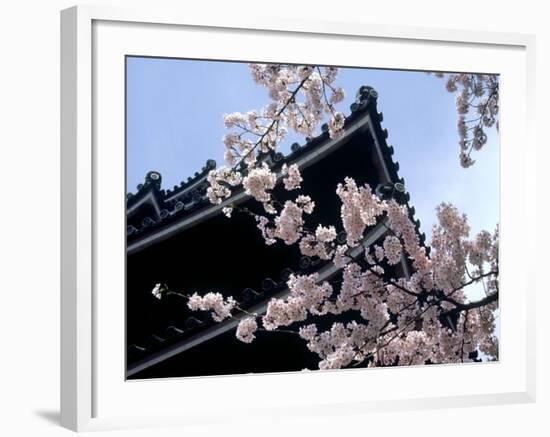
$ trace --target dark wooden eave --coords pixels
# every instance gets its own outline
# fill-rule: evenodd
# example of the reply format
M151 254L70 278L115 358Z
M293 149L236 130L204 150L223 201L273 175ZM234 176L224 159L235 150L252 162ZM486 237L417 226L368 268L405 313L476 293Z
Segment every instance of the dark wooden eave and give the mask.
M129 224L127 228L127 250L129 255L185 230L215 215L220 214L222 208L231 204L238 204L249 199L243 190L236 190L231 197L218 205L211 205L206 197L207 182L205 177L216 165L215 161L209 159L206 164L200 171L172 190L160 190L161 175L157 172L149 172L146 176L144 184L139 184L137 194L127 194L127 208L129 220L138 209L148 206L153 207L154 213L139 218L141 222ZM329 138L326 125L323 126L322 133L316 137L307 139L305 145L293 144L290 153L286 156L276 154L268 158L273 168L277 170L284 164L298 164L301 169L307 168L336 150L346 142L347 138L359 131L367 132L372 138L376 146L375 164L378 169L380 180L385 183L400 183L404 185L404 180L398 176L399 164L392 159L394 148L386 143L388 132L380 126L384 116L377 112L377 92L370 87L364 86L358 90L356 102L351 105L351 112L345 121L343 136L334 140ZM410 195L404 192L402 201L407 204Z

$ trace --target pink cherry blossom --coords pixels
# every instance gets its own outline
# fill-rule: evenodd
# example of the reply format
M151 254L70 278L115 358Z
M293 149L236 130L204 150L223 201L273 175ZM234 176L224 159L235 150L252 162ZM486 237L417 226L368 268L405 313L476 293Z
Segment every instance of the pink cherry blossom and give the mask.
M285 163L282 168L282 174L286 176L283 180L285 189L289 191L298 189L303 179L302 178L298 166L294 164L288 167Z
M213 319L220 322L238 313L241 318L236 331L237 338L246 343L254 341L259 322L267 331L284 330L299 336L310 351L319 356L319 369L334 369L358 365L379 366L472 361L471 354L479 351L492 360L498 359L498 339L494 333L499 289L499 231L483 231L471 238L467 217L451 204L442 203L436 207L437 224L433 227L431 240L426 247L420 239L408 207L394 199L380 199L370 186L347 177L334 188L340 203L340 219L335 223L314 223L315 200L302 190L303 177L297 164L283 164L278 175L270 158L277 151L288 131L312 137L321 123L327 122L329 138L337 139L343 132L346 117L333 106L344 99L344 91L335 84L338 70L332 67L273 64L250 64L250 73L255 82L266 89L270 100L263 109L225 114L223 121L228 131L223 140L228 166L209 172L207 196L215 205L230 197L239 186L261 207L251 213L266 245L284 244L332 269L332 276L322 279L319 273L293 274L285 281L286 293L267 300L265 313L253 316L237 306L235 299L211 292L201 296L196 293L188 298L188 307L193 310L211 311ZM446 89L456 94L457 125L461 166L473 166L472 152L481 150L487 141L486 129L498 123L498 77L490 75L437 73L436 77L447 77ZM476 301L467 300L467 287L481 285L486 297ZM384 232L377 242L369 246L366 242L374 227ZM311 324L312 316L316 318L330 317L330 323ZM225 206L222 211L229 218L238 207ZM347 324L337 320L341 314L355 319ZM166 292L157 284L152 294L158 297ZM280 186L286 197L275 199ZM469 117L476 112L474 121Z
M241 341L245 343L251 343L255 338L254 333L257 331L258 327L255 317L246 317L241 319L238 325L236 333L236 337Z
M226 299L219 293L210 292L202 296L195 293L189 297L187 306L192 310L198 310L211 311L213 320L220 322L231 316L231 311L235 308L236 302L233 297L229 297Z

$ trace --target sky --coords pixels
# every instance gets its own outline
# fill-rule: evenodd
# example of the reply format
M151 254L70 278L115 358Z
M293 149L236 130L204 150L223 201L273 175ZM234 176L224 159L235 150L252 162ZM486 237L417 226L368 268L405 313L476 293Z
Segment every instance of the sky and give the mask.
M127 183L129 192L135 192L137 184L141 183L149 170L161 172L164 188L171 188L201 169L207 159L214 159L222 166L224 149L222 138L227 131L223 124L223 114L238 111L243 112L264 107L269 101L266 90L253 82L245 63L175 59L128 57L127 62ZM394 160L400 163L399 175L404 178L423 231L429 238L432 225L436 222L435 207L443 201L452 203L462 212L467 214L473 235L483 229L493 231L499 219L499 156L497 131L489 130L489 140L483 150L475 154L476 164L466 170L459 165L456 123L455 96L445 90L444 80L424 72L349 68L341 68L336 82L346 90L346 98L337 108L347 115L360 85L370 85L378 91L378 110L384 113L383 127L389 131L388 144L395 146ZM289 137L282 146L282 152L288 151L290 144L298 138Z

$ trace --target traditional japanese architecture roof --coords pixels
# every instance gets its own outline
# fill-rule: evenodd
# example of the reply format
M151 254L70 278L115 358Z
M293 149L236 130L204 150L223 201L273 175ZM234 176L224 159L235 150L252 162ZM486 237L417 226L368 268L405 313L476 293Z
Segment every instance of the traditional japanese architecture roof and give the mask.
M200 223L220 215L222 207L231 203L245 202L250 199L241 189L234 192L231 198L219 205L211 205L206 196L208 172L216 167L214 160L208 160L203 168L185 181L169 190L162 189L162 176L156 171L147 172L144 182L137 187L137 192L127 195L127 245L128 257L137 254L187 230ZM378 173L376 190L380 196L394 197L401 203L407 205L410 217L414 222L422 244L426 237L420 233L420 222L414 218L415 210L409 203L410 197L406 190L405 180L399 176L399 163L393 160L394 148L387 144L388 132L382 127L383 115L377 111L377 93L372 87L363 86L357 91L356 101L350 106L350 114L345 118L344 133L339 139L329 139L327 125L322 126L321 134L313 138L308 138L304 144L292 144L290 152L286 156L276 152L264 158L276 170L284 164L298 164L301 170L316 163L346 143L353 134L359 132L373 145L373 165ZM236 327L238 321L232 319L218 324L209 317L198 314L187 314L181 323L168 323L140 339L135 339L128 345L127 364L127 377L131 376L205 342L222 336ZM244 288L236 296L241 306L259 314L265 311L267 301L273 297L283 297L287 292L286 281L293 272L318 272L321 280L335 274L333 264L302 256L295 265L289 264L281 271L279 276L266 276L257 288ZM366 236L365 242L370 245L378 241L387 230L381 225L373 228ZM403 261L405 271L407 262Z
M138 185L136 193L127 193L127 215L128 219L127 232L128 249L130 253L152 242L157 238L165 238L171 235L170 225L205 209L220 210L223 205L234 202L236 196L243 196L242 190L236 190L234 196L218 207L211 205L206 196L208 184L206 179L209 172L217 167L215 160L209 159L199 171L171 189L161 189L162 177L158 171L151 171L146 174L144 182ZM405 180L399 177L399 162L393 160L394 148L387 144L388 131L382 128L383 114L378 112L376 106L378 94L372 87L362 86L357 93L356 101L350 106L350 113L345 120L344 129L347 133L365 122L368 123L369 132L373 137L381 154L379 158L387 186L379 189L395 193L395 186L400 201L407 204L411 197L405 190ZM284 163L291 164L313 154L324 146L336 146L343 139L331 140L328 134L328 126L324 123L321 135L306 139L306 143L301 145L297 143L292 144L290 153L285 156L278 152L266 157L267 162L275 169L280 168ZM415 220L416 228L420 231L420 222ZM414 221L414 207L409 207ZM140 220L134 220L137 215Z

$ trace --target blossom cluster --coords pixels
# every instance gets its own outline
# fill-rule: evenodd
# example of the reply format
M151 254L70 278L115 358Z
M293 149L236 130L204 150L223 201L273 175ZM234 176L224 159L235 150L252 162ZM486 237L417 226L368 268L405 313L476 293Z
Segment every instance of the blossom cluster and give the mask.
M212 317L215 321L220 322L231 316L232 311L236 305L235 299L231 296L225 299L220 293L209 292L203 296L201 296L196 293L190 296L187 304L189 309L196 310L211 311Z
M299 243L299 249L302 255L310 257L317 257L324 260L332 259L335 253L333 249L334 244L333 243L337 236L336 231L334 226L330 226L326 227L322 225L318 225L314 234L307 234L303 236Z
M471 274L477 275L474 282L483 282L488 296L498 293L498 232L492 235L484 231L470 241L467 219L452 205L443 203L436 208L438 223L432 231L432 256L428 257L405 207L394 200L380 200L365 186L360 187L349 177L338 189L342 202L342 223L347 235L348 244L335 245L336 228L319 225L314 233L303 236L299 244L300 250L323 258L317 250L327 255L342 272L338 288L328 280L320 280L318 274L306 275L292 275L287 282L288 297L270 299L262 320L263 326L269 331L306 322L310 315L336 315L351 312L362 318L346 326L336 321L328 331L318 332L318 326L310 324L299 327L297 332L307 343L307 347L320 356L319 367L323 369L339 368L365 361L370 365L419 364L427 362L464 362L472 360L471 355L477 349L493 359L498 357L498 342L494 334L494 312L498 304L496 298L484 306L459 310L467 302L464 290ZM349 248L359 244L369 226L375 225L384 217L388 232L381 242L365 249L363 262L349 255ZM408 277L392 278L390 267L399 263L402 259L411 264L414 272ZM453 309L458 311L456 321L450 318ZM293 233L292 240L298 241L299 237ZM320 244L325 244L324 250L317 249ZM469 272L468 267L475 267L475 271Z
M435 226L432 231L432 246L434 253L432 257L432 261L434 265L434 281L437 287L448 293L450 293L463 282L466 271L467 251L466 253L465 239L469 234L470 229L467 223L467 219L465 215L461 215L455 207L449 204L443 203L437 207L436 213L439 221L439 225Z
M230 197L232 193L232 188L238 186L242 181L242 177L240 173L226 167L220 167L222 168L212 170L208 173L207 178L208 185L207 192L207 196L210 202L214 204L220 204L222 200Z
M266 88L274 106L271 111L280 116L287 125L298 133L308 136L312 136L316 125L321 121L323 114L328 114L333 120L335 112L334 105L343 100L345 95L343 89L334 85L338 70L334 67L309 66L305 65L300 66L276 64L249 64L251 74L256 83Z
M496 125L498 129L499 97L499 80L497 75L477 74L453 74L445 75L437 72L438 77L446 77L446 90L452 93L456 93L457 129L458 130L460 151L459 156L461 165L466 168L471 166L475 162L471 157L472 151L481 149L487 143L487 133L484 129ZM471 113L471 118L466 117Z
M319 363L319 369L338 369L348 365L357 359L357 349L361 347L367 334L367 329L366 325L355 322L351 322L346 325L338 322L333 324L330 330L318 334L315 325L309 325L301 329L299 333L302 338L306 340L308 349L316 353L320 356L321 360Z
M152 293L154 297L160 300L162 297L164 290L164 289L162 285L163 284L157 283L154 288L153 287Z
M254 198L258 201L263 203L271 200L270 190L272 190L276 183L276 176L264 162L261 167L253 168L243 180L243 186L246 193Z
M283 179L284 185L286 190L291 191L300 188L300 185L303 180L300 172L298 166L294 164L288 167L286 164L283 164L281 172L286 177Z
M402 253L402 246L400 240L396 237L392 235L386 237L383 244L383 248L385 256L387 260L390 265L394 265L400 262Z
M278 214L274 211L276 215L270 218L258 214L254 215L259 229L267 245L274 244L279 239L288 245L292 245L301 239L303 235L304 218L304 214L310 214L314 211L315 204L309 196L299 195L294 201L287 200Z
M472 353L480 351L492 359L498 358L498 341L494 334L495 317L498 301L494 298L479 306L468 307L465 289L469 284L482 283L488 298L498 296L498 228L493 235L484 231L469 240L470 229L466 217L451 204L441 203L436 210L438 222L432 230L431 256L421 243L406 206L393 199L383 200L377 197L367 185L359 186L352 178L347 178L335 190L341 201L341 225L345 233L345 244L338 238L337 227L318 224L315 230L306 230L304 215L313 212L314 202L308 196L300 195L286 202L274 217L256 216L258 225L268 245L280 240L289 245L297 245L302 254L330 261L341 271L340 279L333 283L330 279L321 280L319 274L291 275L286 282L288 295L270 299L261 321L264 328L270 331L286 327L297 327L297 334L305 340L308 348L319 355L319 369L340 368L363 362L370 366L422 364L426 362L471 362ZM221 295L209 293L202 298L193 295L189 307L212 310L219 321L227 317L235 304L231 301L224 301ZM346 325L335 321L328 330L320 331L316 325L306 324L311 316L336 316L353 313L358 319ZM377 244L365 247L361 257L351 256L351 249L363 244L364 237L374 225L384 225L387 231ZM242 342L253 342L258 325L254 316L241 319L236 335ZM260 202L266 199L261 192L269 190L259 174L256 188L250 190ZM409 276L395 275L394 266L403 262L413 268Z
M343 226L347 234L347 244L354 247L362 237L366 227L376 224L378 217L383 213L385 202L379 200L368 185L358 187L354 180L348 177L343 184L338 184L336 192L342 201L341 216Z
M337 68L272 64L250 64L250 72L255 82L267 89L271 102L260 111L226 114L223 122L230 131L223 138L228 166L209 172L207 194L212 203L218 204L231 196L233 190L241 185L244 192L262 206L265 213L251 212L266 244L282 243L296 246L301 255L331 262L337 273L326 279L317 274L292 274L286 281L287 295L269 299L264 316L248 315L239 321L236 337L247 344L253 341L260 322L265 330L272 331L284 327L300 336L310 350L319 356L319 369L333 369L366 362L369 366L456 362L469 361L474 352L480 351L493 360L498 358L498 342L494 334L495 314L498 304L498 228L494 233L482 232L470 239L467 218L452 205L443 203L436 210L438 222L432 230L431 252L422 244L408 208L394 199L380 199L368 184L360 186L349 176L335 188L341 202L339 223L311 225L315 201L299 191L304 179L297 164L283 164L278 175L271 159L289 130L311 137L317 126L326 118L329 136L335 140L342 134L346 118L333 106L344 99L343 90L335 85ZM488 139L484 129L498 123L498 77L489 75L450 74L446 85L449 92L455 92L462 165L466 167L472 164L471 152L482 148ZM208 293L201 297L195 293L187 302L190 309L211 311L214 320L220 321L232 316L232 311L239 310L233 298L225 298L219 293ZM465 290L470 284L483 284L487 301L474 305L468 301ZM357 319L345 324L338 321L318 326L307 322L313 317L329 316L334 321L343 315ZM366 236L374 226L384 226L384 235L371 245L366 244ZM298 191L294 198L289 193L284 200L276 200L274 192L278 180L286 192ZM237 206L223 207L224 214L230 217ZM474 120L465 119L472 110L477 110L478 118ZM155 297L163 294L160 288L154 288Z
M303 223L303 217L304 209L296 203L292 201L286 201L280 215L275 218L275 231L274 235L278 238L282 240L289 246L300 239Z
M327 305L327 300L331 295L333 290L331 285L327 282L320 281L317 273L310 275L291 275L287 283L289 290L289 294L287 298L283 299L271 299L268 304L266 312L262 319L263 326L268 330L274 330L281 326L288 326L295 322L303 321L307 318L308 314L321 315L327 314L331 308Z
M274 213L274 207L268 203L269 189L273 188L275 176L265 164L265 156L276 152L279 145L285 138L289 129L307 136L313 136L317 127L327 117L330 137L337 138L342 134L345 122L345 116L336 110L334 105L342 101L345 95L343 89L334 84L338 71L336 67L307 66L276 64L250 64L249 69L254 81L267 89L271 102L261 110L252 110L245 113L237 112L224 114L223 120L226 128L231 130L222 138L225 149L225 160L228 167L221 172L214 169L209 177L208 196L211 202L217 204L230 195L233 188L242 182L246 190L263 203L269 213ZM292 165L281 170L284 175L284 186L288 191L298 189L302 180L298 167ZM248 176L242 177L241 170L244 165L248 171Z
M238 325L236 332L236 337L241 341L247 343L251 343L255 338L254 333L257 331L258 327L255 317L249 316L241 319Z

